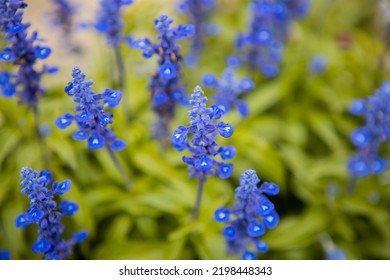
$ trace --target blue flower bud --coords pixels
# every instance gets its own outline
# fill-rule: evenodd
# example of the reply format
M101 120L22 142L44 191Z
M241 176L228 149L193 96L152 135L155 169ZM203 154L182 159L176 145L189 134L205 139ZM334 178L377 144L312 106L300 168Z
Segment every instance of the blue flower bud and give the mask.
M76 203L65 201L63 201L60 206L60 208L62 211L64 215L72 216L78 209L78 205Z
M62 195L70 190L72 183L70 180L66 180L58 184L55 190L53 188L53 192L54 191L60 195Z
M270 214L264 217L264 221L263 221L265 226L269 229L273 229L274 228L278 225L279 221L279 217L276 211L272 211Z

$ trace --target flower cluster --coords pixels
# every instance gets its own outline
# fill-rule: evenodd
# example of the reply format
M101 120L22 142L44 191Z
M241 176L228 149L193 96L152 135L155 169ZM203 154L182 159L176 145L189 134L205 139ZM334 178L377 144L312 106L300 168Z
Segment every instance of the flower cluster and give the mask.
M34 253L40 253L44 255L45 259L66 259L71 253L74 245L81 242L87 238L88 233L85 231L81 231L73 235L70 241L65 241L62 236L64 231L64 227L61 221L63 216L72 216L78 210L78 206L75 202L63 201L59 206L54 199L55 194L61 195L69 191L71 184L71 180L66 180L62 182L53 182L50 189L48 187L52 181L52 174L48 171L41 171L38 175L38 172L30 168L24 167L21 171L21 176L22 180L20 184L23 187L21 191L23 194L27 195L30 201L30 206L26 212L18 216L15 221L16 228L26 227L30 224L35 224L39 227L37 240L32 247Z
M133 2L133 0L100 0L100 10L98 15L98 19L95 25L96 30L101 33L105 34L108 42L111 46L116 47L125 39L122 33L123 25L123 21L120 14L123 6L131 5Z
M381 144L390 141L390 82L383 82L380 88L376 91L374 95L367 98L365 100L361 99L355 100L350 107L350 112L355 115L360 115L365 117L365 124L351 133L351 140L358 149L358 151L356 155L350 159L348 166L349 170L354 177L361 177L382 172L388 167L388 161L377 154Z
M214 102L214 104L222 108L225 113L229 112L234 106L238 111L242 117L247 117L249 113L249 110L246 103L243 100L239 99L243 93L246 93L254 89L254 85L253 81L248 78L244 78L240 80L237 79L234 70L231 68L227 68L223 73L221 79L217 79L214 75L210 73L206 74L203 78L203 85L206 87L212 88L215 90L215 94L212 98Z
M71 125L74 120L80 128L71 136L75 140L88 140L88 148L92 150L103 148L104 146L108 146L114 151L120 151L126 147L126 143L122 140L118 139L112 130L106 128L107 125L112 123L113 114L105 112L104 105L107 104L109 108L115 108L119 103L122 96L121 91L106 89L103 93L95 94L91 87L94 82L85 80L86 76L77 66L72 71L73 80L69 82L65 89L65 91L68 95L73 97L74 102L79 103L74 110L80 113L74 115L67 113L56 120L56 124L60 129L64 129Z
M179 12L186 15L189 15L193 24L195 28L195 32L192 40L191 49L191 54L186 57L186 62L191 66L197 64L198 56L202 50L204 46L205 35L214 35L217 29L215 24L207 24L207 20L210 14L215 6L215 0L183 0L179 3L178 8Z
M279 192L279 188L276 184L272 183L263 182L259 189L257 186L260 180L254 170L247 170L240 176L240 186L236 188L235 195L237 200L233 209L226 208L226 207L215 210L215 220L218 222L230 223L223 231L223 235L227 240L228 251L234 255L241 253L241 259L257 259L256 252L264 253L268 251L268 246L260 237L265 234L267 228L272 229L276 227L279 221L279 217L275 209L273 203L264 195L277 195ZM235 220L231 220L231 216L235 216Z
M172 145L179 151L188 150L193 154L189 157L183 155L183 160L188 166L190 171L189 175L191 178L196 176L202 179L209 175L217 174L220 178L225 179L230 177L233 171L233 165L228 163L220 162L214 159L218 154L224 160L229 160L234 158L235 154L235 150L233 146L225 147L219 147L215 141L218 132L224 138L230 137L233 133L232 125L222 122L215 124L214 120L220 119L223 114L222 110L215 105L210 108L206 107L206 103L207 99L201 89L198 85L191 96L190 103L193 109L188 112L191 119L189 127L180 126L174 132L171 138ZM189 141L189 135L192 135L192 139Z
M53 0L53 3L55 7L54 14L54 24L63 28L63 32L67 38L70 34L72 29L73 21L73 16L74 16L76 12L76 8L67 0Z
M44 94L45 90L40 85L41 76L45 73L53 73L57 71L57 68L44 66L40 71L35 69L35 65L38 59L44 60L51 54L51 49L47 47L43 47L35 43L43 40L38 37L37 32L33 32L29 37L28 30L30 24L22 22L23 18L23 9L28 6L23 1L13 0L0 0L0 31L4 33L7 41L8 45L4 50L0 52L0 60L10 62L19 67L17 73L13 73L8 71L0 72L0 87L4 96L9 97L14 96L17 92L21 101L31 107L35 106L40 95Z
M250 31L246 34L239 34L236 44L238 48L246 53L245 60L250 67L255 69L259 69L265 77L271 78L277 75L279 71L279 64L282 58L284 46L292 20L305 16L310 6L311 0L251 0L252 20L250 26Z
M152 75L149 87L152 97L153 110L157 113L158 117L156 126L160 130L154 132L157 138L163 138L169 135L169 124L175 113L175 107L177 103L187 104L188 102L181 79L182 79L181 67L179 63L182 59L180 52L180 48L176 43L178 39L194 35L194 29L193 25L179 25L175 27L170 27L173 20L166 15L161 15L154 22L155 28L160 34L156 37L161 41L156 44L147 39L136 39L130 38L128 42L130 46L142 50L144 58L149 58L155 55L159 56L158 64L160 68Z

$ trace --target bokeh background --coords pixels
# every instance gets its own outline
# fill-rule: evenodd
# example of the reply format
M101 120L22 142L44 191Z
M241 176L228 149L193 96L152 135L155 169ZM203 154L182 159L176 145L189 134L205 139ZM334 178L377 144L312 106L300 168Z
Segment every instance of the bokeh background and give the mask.
M61 34L49 21L53 7L48 0L29 0L24 17L54 51L45 63L60 66L59 73L43 79L47 94L40 101L40 122L48 131L44 145L55 180L72 179L72 190L63 197L78 202L80 209L73 217L65 218L66 234L85 228L90 234L87 240L76 247L72 259L236 259L240 257L227 254L222 233L223 225L215 222L212 216L216 208L232 205L240 174L247 169L255 169L262 180L276 182L281 188L280 195L271 198L280 216L280 226L267 232L264 238L270 248L269 253L258 256L264 259L327 259L334 249L339 248L347 259L390 259L390 171L359 179L353 192L346 191L351 179L346 166L355 149L349 138L350 133L363 123L364 119L350 115L348 108L352 100L372 95L389 74L390 17L379 0L313 0L308 16L292 23L279 75L272 79L265 79L261 74L242 67L236 72L239 77L247 76L255 80L256 88L245 96L250 109L249 117L242 120L235 110L223 119L235 128L234 136L220 143L234 145L237 150L234 173L230 179L209 178L206 183L199 218L195 221L189 220L195 199L197 180L187 178L187 166L180 160L183 154L152 139L151 128L155 116L151 109L150 94L147 89L150 73L156 69L156 58L144 59L139 51L122 46L126 70L126 87L123 93L129 96L133 119L129 123L124 116L122 107L113 110L115 116L112 127L117 135L128 143L128 147L117 154L136 187L132 192L126 191L118 172L105 151L88 151L85 142L75 142L70 138L76 127L63 130L56 128L55 119L67 112L73 112L73 101L63 90L70 78L72 66L78 66L95 82L94 90L99 93L107 87L114 87L115 58L103 37L91 28L75 28L70 42L79 50L73 53ZM38 232L34 224L25 229L17 229L14 224L15 217L26 210L29 202L20 192L20 170L24 165L40 171L44 168L34 129L33 113L14 99L0 98L0 249L10 250L12 259L41 259L30 250ZM219 25L219 34L208 38L198 67L182 67L188 94L199 84L204 73L211 72L219 77L224 69L226 56L235 53L234 42L237 33L248 30L250 18L249 1L235 0L217 0L217 7L209 21ZM125 33L138 37L156 38L153 20L164 12L175 19L174 24L189 23L189 19L176 11L179 0L136 0L134 4L124 9ZM96 18L98 1L74 1L78 10L76 25L85 26ZM171 129L188 124L187 107L179 109ZM326 67L319 73L314 73L309 65L317 55L325 57ZM184 39L179 42L183 55L188 51L190 40ZM390 156L388 148L384 147L380 154ZM205 89L206 95L211 95L213 90Z

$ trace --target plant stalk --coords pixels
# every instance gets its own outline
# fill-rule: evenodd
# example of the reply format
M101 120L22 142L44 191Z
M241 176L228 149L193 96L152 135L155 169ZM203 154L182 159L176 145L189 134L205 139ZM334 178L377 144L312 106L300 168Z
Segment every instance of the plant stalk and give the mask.
M123 167L119 160L112 149L107 145L105 146L108 153L115 166L119 172L123 179L125 184L125 188L128 190L131 190L132 188L132 184Z
M205 180L206 182L206 178L205 176L201 176L199 179L198 183L197 194L195 204L193 209L191 218L192 220L196 220L198 217L201 201L204 185Z

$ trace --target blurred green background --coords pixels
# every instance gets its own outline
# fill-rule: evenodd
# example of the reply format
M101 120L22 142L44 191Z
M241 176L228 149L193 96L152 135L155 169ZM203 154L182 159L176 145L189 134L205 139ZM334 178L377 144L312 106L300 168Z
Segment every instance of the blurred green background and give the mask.
M91 29L77 30L71 41L82 49L80 53L71 53L48 21L47 13L52 9L48 1L30 1L25 17L54 50L48 64L61 66L60 73L43 79L48 94L40 100L40 123L49 127L50 131L44 141L44 150L49 159L49 168L57 181L72 179L72 190L63 197L78 203L81 209L72 218L64 218L67 238L74 230L85 229L90 232L89 238L75 249L73 259L236 259L240 257L228 255L221 233L223 226L212 219L215 209L224 206L232 206L239 176L246 169L255 169L262 180L276 182L281 188L281 194L271 198L280 216L280 226L267 232L264 238L271 250L258 258L265 259L326 259L326 250L334 245L345 251L348 259L390 259L390 172L360 179L353 194L346 191L349 179L346 163L355 150L349 139L349 133L363 123L363 119L351 116L347 111L351 100L371 95L389 75L389 18L384 17L378 0L314 0L308 17L292 24L280 73L275 79L266 80L258 73L242 68L238 71L239 77L250 76L256 83L256 89L245 96L250 108L250 116L242 121L235 110L223 119L235 128L234 136L220 143L235 145L237 152L234 174L230 179L209 178L206 183L198 221L189 221L195 198L197 181L188 178L186 165L181 161L182 154L151 139L151 126L154 119L147 85L150 74L156 67L156 58L144 59L139 51L122 46L126 68L126 88L134 118L130 123L126 121L121 107L114 110L113 128L118 137L127 141L128 147L117 154L134 184L133 192L124 191L122 180L105 151L89 151L85 142L76 142L71 139L75 126L62 131L55 127L55 119L66 112L73 112L73 100L62 91L69 80L71 68L77 65L95 82L94 89L97 93L108 87L113 88L114 57L104 38ZM23 230L15 228L14 219L28 208L28 199L20 193L20 170L24 165L39 171L44 168L34 130L33 113L14 99L0 99L0 249L10 250L12 259L40 259L30 250L38 231L34 224ZM210 21L220 25L220 34L208 39L197 68L183 67L184 78L189 94L207 71L220 76L225 67L225 56L236 53L233 44L236 34L247 30L250 19L247 0L219 0ZM175 6L179 1L138 0L124 10L125 34L156 39L152 21L163 12L176 19L174 24L190 22L176 11ZM78 21L91 21L95 17L98 0L79 3ZM324 73L316 75L309 71L309 62L317 54L325 56L329 65ZM188 125L187 108L179 108L171 130L181 124ZM189 39L179 41L184 55L189 48ZM382 155L390 155L385 147ZM213 92L205 89L206 96Z

